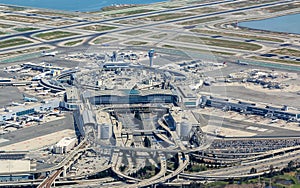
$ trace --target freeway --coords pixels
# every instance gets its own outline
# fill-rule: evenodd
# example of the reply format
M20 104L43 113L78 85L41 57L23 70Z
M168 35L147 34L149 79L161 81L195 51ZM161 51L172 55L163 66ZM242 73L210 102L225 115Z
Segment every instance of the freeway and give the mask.
M262 174L269 171L270 170L270 166L273 165L274 169L281 169L284 167L286 167L289 161L293 161L298 160L300 155L300 150L296 150L291 152L282 154L274 157L248 162L242 163L241 165L214 170L197 173L189 174L183 173L179 176L186 178L195 180L196 179L226 179L231 178L250 177L254 177ZM254 174L249 174L251 168L253 168L257 169L258 173Z
M143 181L136 184L133 184L132 186L128 186L131 188L138 187L144 187L148 186L153 185L156 183L154 182L160 179L164 176L167 171L167 162L165 156L160 154L160 169L159 173L158 173L154 176L148 179L143 180Z

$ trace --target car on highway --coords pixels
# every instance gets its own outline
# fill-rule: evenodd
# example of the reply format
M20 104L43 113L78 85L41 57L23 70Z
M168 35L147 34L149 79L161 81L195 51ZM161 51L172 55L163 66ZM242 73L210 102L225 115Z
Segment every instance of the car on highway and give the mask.
M210 37L212 38L221 38L223 36L217 35L213 36Z

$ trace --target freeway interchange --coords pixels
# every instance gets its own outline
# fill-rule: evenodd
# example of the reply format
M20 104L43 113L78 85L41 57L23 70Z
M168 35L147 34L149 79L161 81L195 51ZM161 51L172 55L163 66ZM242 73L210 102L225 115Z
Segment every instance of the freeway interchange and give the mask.
M129 187L174 186L190 185L196 182L239 180L243 178L256 178L274 171L280 171L292 162L299 164L300 140L298 94L300 90L299 79L299 35L260 31L239 27L238 22L247 19L261 19L299 12L299 2L292 0L261 0L254 4L243 0L231 0L219 1L209 0L195 3L183 2L166 3L124 9L89 13L74 13L26 8L22 9L0 8L0 57L1 77L5 78L1 90L11 85L29 96L41 96L43 103L52 97L60 101L55 113L41 110L36 114L45 113L57 116L55 123L44 119L36 125L37 139L30 135L31 127L14 131L15 127L5 126L5 135L0 137L0 144L5 156L15 156L32 161L28 171L17 171L8 173L12 177L16 177L17 181L0 181L0 187L35 185L41 188L55 186L67 187L69 185L75 186ZM54 153L55 139L30 149L35 140L42 140L54 136L58 132L58 128L61 134L71 134L63 129L73 132L78 142L73 148L60 154ZM13 110L18 109L5 106L0 118L11 116L8 122L18 123L19 118ZM60 121L61 111L68 111L73 117ZM31 105L39 105L39 97L36 102L22 105L26 110ZM296 8L277 11L277 7L291 6ZM29 151L18 150L25 143ZM24 136L14 140L24 129ZM0 173L0 177L6 177L7 173ZM59 126L59 122L70 125ZM150 53L151 49L155 52L153 57ZM28 179L22 179L24 173ZM286 55L286 50L292 54Z

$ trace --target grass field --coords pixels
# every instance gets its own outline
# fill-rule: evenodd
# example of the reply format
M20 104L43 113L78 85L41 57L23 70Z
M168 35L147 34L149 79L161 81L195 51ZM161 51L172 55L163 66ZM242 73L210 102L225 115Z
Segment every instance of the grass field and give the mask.
M66 17L71 18L76 16L73 14L61 13L57 12L43 11L32 11L34 12L30 12L32 13L44 15L58 17Z
M232 56L236 54L227 52L212 51L206 50L193 48L189 48L177 46L169 45L163 45L161 46L165 48L178 49L184 51L193 51L203 53L210 54L223 55Z
M39 52L41 51L50 49L50 47L47 47L43 46L45 47L29 48L30 49L16 51L2 54L0 54L1 59L6 58L12 56L23 55L27 53Z
M231 3L224 5L225 7L238 8L249 6L251 6L259 4L267 3L277 1L275 0L261 0L259 1L247 1L237 2Z
M252 57L248 57L252 59L266 61L279 63L288 64L300 65L300 62L287 60L283 60L279 59L271 58L256 56L250 56Z
M126 42L125 44L130 45L135 45L139 46L140 45L144 45L148 44L148 42L140 41L128 41L130 42Z
M147 33L151 32L150 31L144 30L131 30L133 31L129 31L121 33L121 34L126 35L131 35L132 36L139 35Z
M161 34L157 34L150 36L150 38L159 39L166 37L168 34L166 33L159 33Z
M116 17L123 16L127 16L131 15L144 13L149 12L155 11L151 9L138 9L136 10L132 10L120 12L112 14L107 14L110 16Z
M208 7L204 7L206 8L198 8L189 10L189 12L200 14L202 14L214 12L220 11L220 9L216 8Z
M180 36L174 38L174 40L182 42L194 43L199 44L204 44L212 46L216 46L220 47L237 49L253 51L260 49L262 47L256 44L253 44L241 42L225 40L220 39L216 39L200 37L184 35L180 35Z
M4 16L0 16L0 19L5 20L14 21L28 23L35 23L42 22L51 21L48 19L34 17L30 17L15 15L6 15Z
M15 25L6 24L0 23L0 28L1 28L5 29L14 27Z
M73 46L82 42L84 40L76 40L74 41L67 42L63 45L66 46Z
M91 26L80 27L79 29L87 30L96 31L103 31L110 30L118 28L113 26L98 25L89 25Z
M257 40L262 40L269 41L280 42L280 43L284 42L283 40L275 38L266 37L260 36L256 36L244 34L231 33L215 31L213 30L194 29L190 30L191 31L197 33L211 34L215 35L226 36L238 37L243 38Z
M217 17L212 17L200 19L193 20L182 22L177 23L180 25L193 25L203 23L214 21L224 19L221 17L215 16Z
M139 19L150 21L163 21L173 19L184 17L191 16L195 14L181 13L165 13L167 14L162 14L150 16L149 17L141 18Z
M96 38L93 42L95 44L100 44L112 41L117 40L119 40L117 38L109 37L98 37L100 38Z
M293 9L300 8L300 3L298 2L294 3L293 3L281 5L270 7L264 9L262 9L271 13L282 11L289 10Z
M39 28L29 27L25 27L23 28L15 28L14 30L19 32L23 32L28 31L36 30Z
M286 55L300 57L300 51L298 50L291 49L285 48L281 48L279 49L271 50L270 53L274 53L284 55Z
M40 38L46 40L51 40L55 39L64 38L76 35L78 35L77 33L73 33L64 31L54 31L50 32L42 33L35 35L35 37Z
M20 45L32 43L31 41L21 38L13 38L15 39L2 40L0 43L0 48L5 48L9 47L18 46Z

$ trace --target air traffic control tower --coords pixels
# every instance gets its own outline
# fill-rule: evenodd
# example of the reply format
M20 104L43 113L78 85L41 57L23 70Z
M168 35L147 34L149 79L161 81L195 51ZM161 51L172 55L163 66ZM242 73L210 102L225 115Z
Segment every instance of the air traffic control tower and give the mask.
M148 53L149 58L150 62L150 67L154 66L153 65L153 61L154 53L155 53L154 49L151 49Z

